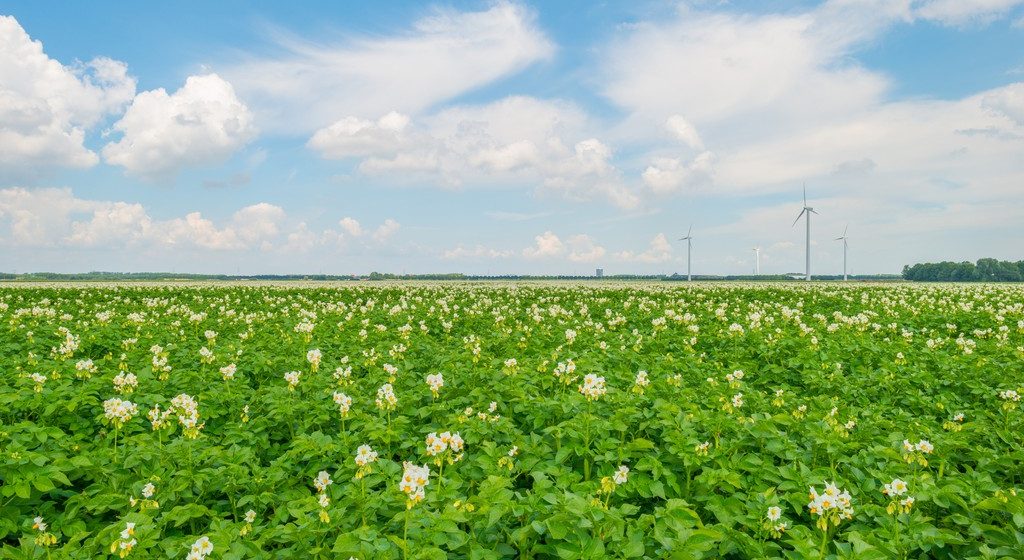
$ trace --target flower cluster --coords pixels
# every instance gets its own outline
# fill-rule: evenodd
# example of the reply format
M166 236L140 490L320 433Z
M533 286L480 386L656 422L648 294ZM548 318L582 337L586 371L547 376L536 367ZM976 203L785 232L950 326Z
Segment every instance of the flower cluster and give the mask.
M432 397L436 399L438 396L440 388L444 386L444 381L443 376L440 372L436 374L431 374L426 376L426 383L431 391Z
M926 456L931 454L934 450L933 445L927 440L922 439L917 444L913 444L908 440L903 440L903 452L904 460L908 463L917 463L923 466L928 466L928 461Z
M641 370L637 374L635 380L634 386L632 390L635 393L642 395L650 384L647 371Z
M132 394L138 385L138 380L135 374L132 373L120 372L113 379L113 386L116 393L123 394Z
M514 469L515 465L515 458L518 454L519 450L518 446L512 446L506 455L498 459L498 464L499 468L506 468L510 471Z
M816 524L823 531L828 531L830 527L838 527L842 520L851 520L854 512L850 495L847 491L839 489L835 483L827 483L821 495L813 486L809 490L809 499L808 508L811 514L818 517Z
M189 553L186 557L186 560L205 560L208 555L211 554L214 548L212 543L208 537L202 536L193 543Z
M103 402L104 414L106 421L112 424L118 429L128 422L138 413L138 407L135 403L117 398L111 398Z
M782 520L782 509L777 506L770 506L767 510L763 527L773 538L780 538L788 527L787 521Z
M407 498L407 509L411 509L415 504L421 501L425 498L425 488L429 483L430 470L428 465L419 466L410 462L404 462L403 465L404 470L399 487L401 491L405 493Z
M1019 402L1021 397L1018 391L1011 389L1000 391L999 396L1003 401L1002 408L1004 411L1009 412L1017 408Z
M394 410L398 402L391 384L387 383L378 388L377 395L375 403L378 408L382 410L389 411Z
M594 401L598 399L607 392L605 384L605 378L598 376L595 374L588 374L584 377L583 384L579 385L579 392L585 396L588 401Z
M215 355L212 350L205 346L203 346L199 351L201 363L206 364L212 364L215 359Z
M47 531L47 525L41 516L38 516L33 519L33 524L32 528L37 531L33 542L38 546L45 547L49 547L56 544L57 540L56 536Z
M37 373L32 373L30 376L34 384L34 391L38 393L42 392L44 385L47 380L47 376Z
M220 368L219 369L220 372L224 381L228 381L234 378L237 371L237 367L235 363L231 363L227 365Z
M310 367L312 372L317 372L319 368L322 358L322 352L318 349L312 349L307 352L306 356L306 360L310 363Z
M372 472L372 463L376 462L378 458L378 453L373 450L371 446L365 444L358 447L355 458L355 462L358 468L355 477L357 479L361 479Z
M165 410L161 411L159 404L155 404L153 408L148 411L147 416L151 423L153 431L170 428L170 418L173 414L173 410Z
M205 425L205 423L199 424L199 418L198 403L192 396L182 393L172 399L171 404L174 411L182 428L183 434L187 439L196 439L200 431Z
M896 477L891 483L885 484L882 490L883 494L891 498L891 500L887 507L888 514L903 513L908 513L915 502L915 498L911 496L901 497L907 494L908 486L906 482Z
M617 487L627 482L628 478L629 468L624 465L620 465L614 473L610 476L604 476L601 480L600 493L604 495L604 499L603 503L598 500L595 504L607 508L611 495Z
M132 496L128 499L131 507L139 506L141 510L150 509L159 509L159 501L152 499L156 491L156 486L151 482L147 482L141 490L142 499L140 500Z
M317 491L317 500L320 507L319 518L324 523L330 523L330 518L327 509L330 504L330 499L327 495L327 488L334 483L329 474L325 471L320 471L313 481L313 485Z
M338 405L340 413L343 419L348 416L352 403L351 397L341 392L333 392L333 400L336 405Z
M76 376L81 379L87 379L97 372L98 368L91 359L84 359L76 362L75 368L76 370Z
M244 518L245 524L239 531L239 536L244 536L252 531L252 525L256 519L256 511L249 509L251 510L246 511Z
M440 467L446 458L448 463L452 464L461 460L464 447L464 442L459 433L453 433L446 431L439 435L435 432L432 432L426 436L426 455L436 458L434 463Z
M298 385L301 377L301 373L297 371L293 371L289 372L286 372L283 377L288 384L289 391L294 391Z
M137 539L134 537L135 533L135 522L126 522L125 527L120 533L119 538L110 544L110 553L113 554L116 552L120 558L126 558L137 544Z

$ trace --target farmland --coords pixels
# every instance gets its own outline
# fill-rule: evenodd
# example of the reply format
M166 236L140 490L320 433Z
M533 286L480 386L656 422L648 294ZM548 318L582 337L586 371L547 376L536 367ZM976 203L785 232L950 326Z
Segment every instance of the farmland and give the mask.
M1024 558L1024 423L1018 397L1024 384L1024 290L1018 287L801 284L568 284L364 284L296 285L25 285L0 288L0 557L7 558L793 558Z

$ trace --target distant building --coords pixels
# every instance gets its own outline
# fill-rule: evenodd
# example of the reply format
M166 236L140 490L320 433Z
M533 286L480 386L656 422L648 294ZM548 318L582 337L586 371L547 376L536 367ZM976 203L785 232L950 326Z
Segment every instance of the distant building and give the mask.
M602 268L597 268L596 271L596 277L600 278L604 277L604 269Z

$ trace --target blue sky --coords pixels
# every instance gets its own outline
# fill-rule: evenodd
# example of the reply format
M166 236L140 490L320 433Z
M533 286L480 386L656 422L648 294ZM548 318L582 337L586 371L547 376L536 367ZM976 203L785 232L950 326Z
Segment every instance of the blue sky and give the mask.
M0 270L99 270L270 273L460 272L475 273L635 273L685 272L685 246L677 240L694 224L694 273L747 273L759 246L763 274L803 270L804 229L793 226L804 182L816 210L812 231L813 272L841 273L843 248L834 240L849 223L851 273L897 273L904 263L943 259L1019 258L1024 218L1024 2L1015 0L847 0L820 2L380 2L370 11L337 2L70 3L59 10L34 2L0 2Z

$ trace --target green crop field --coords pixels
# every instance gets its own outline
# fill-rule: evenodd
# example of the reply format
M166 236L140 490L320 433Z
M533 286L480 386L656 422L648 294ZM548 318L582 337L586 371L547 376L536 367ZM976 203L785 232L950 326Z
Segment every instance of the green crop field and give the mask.
M961 286L750 284L348 284L334 285L29 285L0 287L0 558L749 558L1024 558L1024 423L1018 400L1024 384L1024 288L992 285Z

